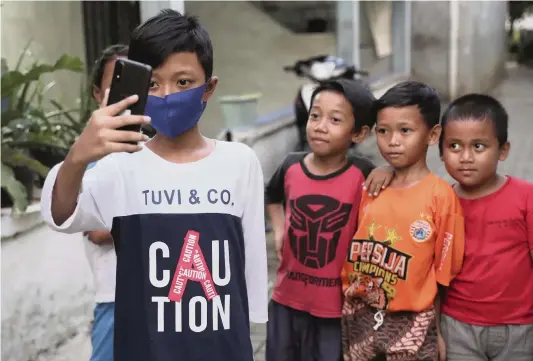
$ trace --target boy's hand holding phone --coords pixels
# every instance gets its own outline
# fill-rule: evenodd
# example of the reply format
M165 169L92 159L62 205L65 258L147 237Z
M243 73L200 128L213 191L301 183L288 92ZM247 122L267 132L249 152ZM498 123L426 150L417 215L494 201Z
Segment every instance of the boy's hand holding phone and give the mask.
M132 144L126 142L132 142L136 143L149 140L147 136L137 131L120 130L116 129L130 125L150 124L150 118L143 115L121 115L130 105L138 102L138 96L134 95L114 104L107 106L109 94L109 89L106 91L104 100L100 108L93 113L81 135L73 145L69 153L68 157L72 163L80 165L87 165L92 162L96 161L111 153L124 152L137 152L143 148L138 144Z

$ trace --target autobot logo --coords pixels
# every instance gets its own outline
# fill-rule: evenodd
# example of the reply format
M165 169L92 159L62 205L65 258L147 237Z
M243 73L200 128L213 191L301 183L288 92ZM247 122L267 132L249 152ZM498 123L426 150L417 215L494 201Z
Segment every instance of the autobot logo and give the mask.
M305 195L289 202L291 212L288 236L292 253L300 263L310 268L318 269L324 267L335 259L336 252L342 229L348 222L352 205L348 203L342 203L335 199L324 195Z

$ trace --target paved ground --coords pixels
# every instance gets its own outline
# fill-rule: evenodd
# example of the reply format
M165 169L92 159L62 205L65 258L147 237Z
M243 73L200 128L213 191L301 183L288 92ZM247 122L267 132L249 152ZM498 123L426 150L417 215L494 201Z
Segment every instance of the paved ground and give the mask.
M509 138L512 144L511 153L507 161L501 164L501 172L533 181L533 159L531 155L533 151L533 143L529 138L533 131L533 73L533 69L520 68L509 62L508 69L508 77L493 92L502 102L509 112L510 120ZM38 361L73 361L88 360L90 352L90 343L87 334L87 330L81 330L79 334L52 354L42 355ZM253 325L252 330L252 340L256 354L256 361L264 361L265 325ZM436 147L434 147L428 156L428 161L431 169L437 174L449 179L443 166L439 159ZM376 159L380 159L373 137L360 146L361 152ZM269 252L269 263L271 278L271 285L275 273L276 261L271 246ZM269 234L269 244L272 245L271 238Z

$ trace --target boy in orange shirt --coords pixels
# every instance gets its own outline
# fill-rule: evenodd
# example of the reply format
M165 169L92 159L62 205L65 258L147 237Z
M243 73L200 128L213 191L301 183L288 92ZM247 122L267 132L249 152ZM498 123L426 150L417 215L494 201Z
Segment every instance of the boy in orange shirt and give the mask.
M438 326L440 308L438 286L447 286L461 268L464 246L464 222L459 200L450 185L429 171L426 161L427 148L438 141L441 131L439 123L440 101L436 92L426 84L410 81L399 84L392 88L377 101L378 115L376 129L378 146L382 155L395 170L391 184L376 198L363 194L360 207L358 229L350 245L347 260L343 266L342 280L345 297L342 316L344 361L369 361L377 357L400 361L445 361L445 347Z

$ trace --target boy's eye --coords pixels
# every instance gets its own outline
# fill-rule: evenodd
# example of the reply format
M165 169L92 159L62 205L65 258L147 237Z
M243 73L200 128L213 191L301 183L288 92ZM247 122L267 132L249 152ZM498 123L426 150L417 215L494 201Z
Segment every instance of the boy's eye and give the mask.
M185 87L186 86L192 81L184 79L183 79L179 79L181 80L178 80L178 85Z
M476 143L474 146L474 149L478 151L484 150L485 149L485 145L484 145L480 143Z
M386 133L386 129L382 128L378 128L377 131L377 133L381 134L385 134Z
M332 118L333 123L336 123L341 122L341 119L337 118Z
M401 128L401 132L404 134L410 133L412 131L408 128Z
M450 149L455 150L459 149L459 144L455 143L451 143L449 146Z
M150 80L149 87L152 88L157 87L157 83L156 82L152 80L151 82Z
M318 118L318 114L316 113L310 113L309 116L310 119L314 119Z

